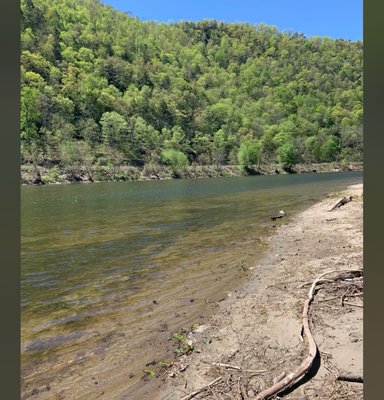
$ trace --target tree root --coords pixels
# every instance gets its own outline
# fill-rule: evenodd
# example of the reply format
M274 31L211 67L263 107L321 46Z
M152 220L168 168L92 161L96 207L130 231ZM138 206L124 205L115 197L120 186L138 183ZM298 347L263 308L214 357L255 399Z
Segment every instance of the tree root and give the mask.
M341 274L348 273L355 276L358 273L362 274L362 270L340 270L342 271L332 270L324 273L317 277L312 283L308 293L308 296L304 303L303 314L303 330L308 342L309 354L299 367L294 371L288 374L285 378L260 392L257 395L253 400L265 400L280 392L285 389L289 388L293 384L297 382L308 372L312 365L317 353L317 346L310 329L309 324L309 307L314 298L316 287L324 276L334 273L338 273L339 277Z

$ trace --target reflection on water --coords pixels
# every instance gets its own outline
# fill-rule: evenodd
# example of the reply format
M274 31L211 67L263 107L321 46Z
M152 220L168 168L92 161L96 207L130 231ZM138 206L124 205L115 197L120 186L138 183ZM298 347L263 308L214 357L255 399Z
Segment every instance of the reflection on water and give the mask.
M289 216L330 192L361 181L362 173L333 173L327 174L292 175L149 182L109 183L22 188L22 282L22 362L23 398L28 398L35 387L34 398L45 399L55 391L68 399L88 398L93 389L92 379L96 373L104 383L98 387L110 393L110 398L118 398L130 386L139 380L147 362L169 356L166 343L172 330L204 319L208 304L233 289L246 278L241 263L254 264L263 251L262 239L271 229L270 215L283 208Z

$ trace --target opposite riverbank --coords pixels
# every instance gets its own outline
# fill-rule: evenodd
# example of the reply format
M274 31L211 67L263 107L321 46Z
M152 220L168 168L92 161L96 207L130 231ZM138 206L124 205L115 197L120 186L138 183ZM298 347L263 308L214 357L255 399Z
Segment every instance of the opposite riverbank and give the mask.
M143 167L123 166L116 167L106 166L93 166L87 167L83 166L79 167L66 168L58 166L45 166L21 165L21 184L35 184L37 185L46 184L80 183L103 182L131 181L182 179L238 176L251 175L268 175L292 173L307 173L328 172L351 171L363 171L363 162L356 162L354 163L330 163L308 164L298 164L288 170L284 169L278 164L265 165L244 169L237 165L193 165L176 172L169 167L161 165L154 165L150 164Z
M175 364L156 378L152 378L151 394L144 389L140 394L141 398L164 400L179 400L193 394L194 399L214 399L221 398L254 399L258 392L273 384L274 380L295 370L308 355L307 341L301 337L303 305L310 285L316 277L327 271L336 271L331 277L343 270L361 270L363 266L363 185L359 183L340 193L334 193L287 222L283 220L276 222L276 232L268 241L269 251L260 263L251 267L253 274L245 286L229 294L227 299L219 303L217 311L208 323L195 329L185 339L194 350L191 354L181 356ZM301 398L363 399L362 384L336 380L339 375L363 376L363 307L362 293L363 280L361 276L348 280L332 280L321 285L310 308L310 326L319 351L313 367L304 380L304 384L295 386L284 395L287 400ZM330 212L335 202L343 196L352 196L352 201ZM159 388L154 394L153 389L156 384ZM213 385L206 387L209 383L216 381Z

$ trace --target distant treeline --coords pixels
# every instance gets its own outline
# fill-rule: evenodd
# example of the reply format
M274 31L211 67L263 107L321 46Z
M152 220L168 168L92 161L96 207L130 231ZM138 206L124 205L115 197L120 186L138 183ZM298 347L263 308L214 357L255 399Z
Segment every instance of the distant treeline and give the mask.
M91 166L165 164L180 168L187 164L240 164L244 166L277 162L288 167L297 163L361 161L363 156L362 111L362 43L318 37L307 38L301 34L278 31L275 27L240 23L224 23L213 20L169 24L141 21L94 0L21 0L21 151L23 164L62 166L87 165Z

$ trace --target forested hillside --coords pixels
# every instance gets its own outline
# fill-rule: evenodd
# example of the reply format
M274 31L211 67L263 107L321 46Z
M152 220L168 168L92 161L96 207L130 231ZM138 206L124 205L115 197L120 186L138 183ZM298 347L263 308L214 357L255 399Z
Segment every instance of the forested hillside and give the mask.
M362 161L362 43L316 37L308 38L300 34L279 32L276 28L264 25L232 24L209 20L168 24L141 21L94 0L21 0L21 124L22 164L59 166L82 165L86 166L169 164L181 166L188 164L229 164L254 165L276 162L286 167L301 162Z

